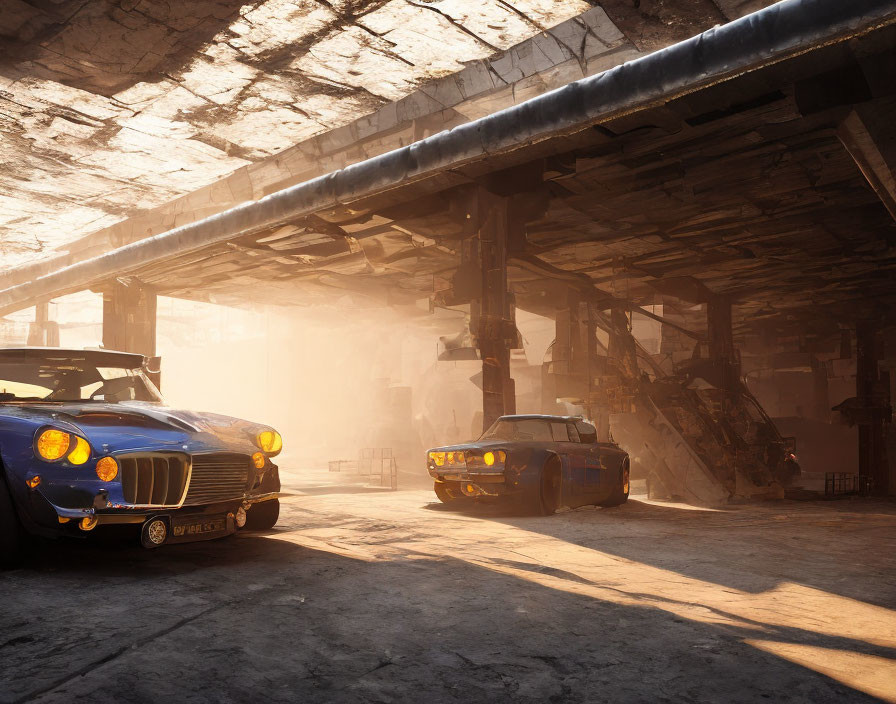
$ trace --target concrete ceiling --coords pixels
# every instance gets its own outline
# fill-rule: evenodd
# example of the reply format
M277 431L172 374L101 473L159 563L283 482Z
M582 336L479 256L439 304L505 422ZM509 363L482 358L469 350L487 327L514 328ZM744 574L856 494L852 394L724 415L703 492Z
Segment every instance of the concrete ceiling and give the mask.
M0 231L4 268L33 257L48 248L174 198L313 135L339 126L407 94L422 82L460 70L463 64L517 43L591 7L585 0L486 0L478 2L395 0L196 0L189 2L148 0L3 0L0 16Z
M462 69L464 65L511 47L598 4L584 0L212 0L173 2L161 0L3 0L0 16L0 271L47 256L50 250L214 182L241 167L256 163L297 143L350 122L408 94L418 86ZM599 3L637 51L649 51L766 4L766 0L605 0Z

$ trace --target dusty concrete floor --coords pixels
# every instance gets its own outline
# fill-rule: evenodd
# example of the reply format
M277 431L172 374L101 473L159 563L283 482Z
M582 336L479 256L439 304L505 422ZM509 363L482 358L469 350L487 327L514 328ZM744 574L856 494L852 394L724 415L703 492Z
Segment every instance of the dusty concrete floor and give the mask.
M493 702L827 702L896 700L896 504L884 502L778 503L715 512L634 501L618 509L583 509L545 518L516 517L488 508L462 513L443 510L425 491L375 492L320 483L331 477L285 473L287 497L281 524L272 532L150 551L117 541L42 546L24 568L0 575L0 702L56 702L389 702L486 701Z

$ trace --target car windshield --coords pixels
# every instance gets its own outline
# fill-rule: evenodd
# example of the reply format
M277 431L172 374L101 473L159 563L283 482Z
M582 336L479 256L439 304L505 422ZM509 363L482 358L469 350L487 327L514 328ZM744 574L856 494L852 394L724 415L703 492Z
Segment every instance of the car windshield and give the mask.
M547 420L533 419L521 419L517 420L499 419L482 435L481 439L528 441L545 441L550 442L554 440L551 429L551 425Z
M34 359L3 360L0 364L0 403L93 401L111 403L126 401L160 402L162 396L141 369L100 366L82 359Z

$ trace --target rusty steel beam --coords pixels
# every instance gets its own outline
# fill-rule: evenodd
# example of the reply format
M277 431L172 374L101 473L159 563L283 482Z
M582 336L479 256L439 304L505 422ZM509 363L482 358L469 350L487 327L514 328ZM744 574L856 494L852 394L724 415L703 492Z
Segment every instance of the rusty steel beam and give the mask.
M481 296L472 303L476 310L476 337L482 361L483 431L487 430L499 416L516 413L515 384L510 372L510 349L515 346L517 333L511 296L508 290L507 271L507 245L511 219L510 200L479 190L477 211L480 221L478 236L479 270L481 277Z
M892 415L889 402L889 376L879 371L879 354L882 341L876 325L871 320L859 320L856 325L856 389L859 406L864 412L858 424L859 473L868 483L872 494L886 496L890 489L890 469L887 454L885 425Z
M860 107L850 112L838 127L837 133L841 142L892 217L896 220L896 129L893 124L893 107L890 103L882 106L872 104Z
M115 276L128 275L145 266L252 233L260 232L311 214L431 178L488 157L495 157L545 140L574 133L598 123L648 108L823 46L855 37L896 21L896 0L786 0L657 52L572 83L509 108L440 133L407 146L283 190L204 219L122 247L0 291L0 316L20 309L40 300L84 289Z
M157 296L152 289L136 279L117 279L103 291L102 343L106 349L137 353L151 359L156 356ZM160 372L153 372L149 375L156 386L160 388Z

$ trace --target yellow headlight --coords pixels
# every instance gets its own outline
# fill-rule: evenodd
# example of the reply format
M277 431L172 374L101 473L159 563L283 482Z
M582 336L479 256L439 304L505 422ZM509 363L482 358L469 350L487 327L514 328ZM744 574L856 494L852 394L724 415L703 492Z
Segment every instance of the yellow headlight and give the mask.
M264 454L260 452L257 452L252 455L253 464L257 469L261 469L265 467L266 458Z
M446 457L446 452L429 452L429 458L433 461L435 465L440 467L445 465Z
M455 458L455 453L453 452L448 452L447 455L447 463L450 464L454 464Z
M46 429L38 438L36 444L36 448L39 455L44 459L50 461L55 461L61 459L68 451L71 444L71 435L63 431L55 429Z
M455 457L458 464L463 464L465 461L464 453L461 451L455 453Z
M108 456L100 459L96 465L96 474L101 480L107 482L112 481L117 477L118 471L118 462L112 457Z
M275 454L280 452L282 448L282 436L276 431L270 430L261 432L257 435L256 439L258 446L265 452L271 454Z
M499 461L503 463L504 462L506 461L506 452L502 450L498 450L498 457Z
M81 465L87 462L90 457L91 449L87 441L80 437L76 436L74 437L75 445L74 449L68 454L67 458L69 462L75 465Z
M487 466L493 466L495 462L495 456L493 452L489 451L484 454L483 458L484 462Z

